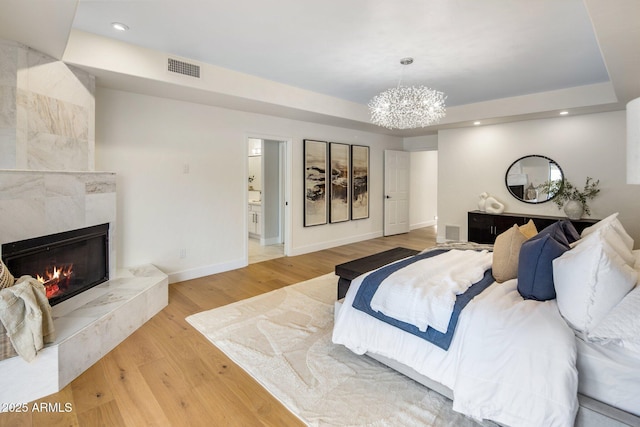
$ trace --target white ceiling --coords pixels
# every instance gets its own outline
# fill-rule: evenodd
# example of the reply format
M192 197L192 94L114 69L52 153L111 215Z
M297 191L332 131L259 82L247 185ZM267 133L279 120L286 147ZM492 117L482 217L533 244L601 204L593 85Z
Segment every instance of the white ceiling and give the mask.
M396 85L401 74L400 58L412 56L416 62L405 70L405 82L424 84L445 92L450 106L609 81L583 0L451 0L447 1L403 0L324 0L320 1L282 0L258 1L254 0L216 1L191 0L117 1L81 0L73 24L74 28L272 80L363 104L383 89ZM109 24L113 21L123 22L131 28L125 33L115 32Z
M446 123L450 126L473 119L471 105L498 105L498 101L571 89L575 95L579 88L610 88L611 96L603 96L591 102L584 97L582 112L623 108L626 101L640 95L640 0L401 0L326 0L318 1L286 0L212 0L74 0L56 1L53 7L42 0L0 0L0 37L25 42L15 36L18 29L30 36L27 44L61 59L70 31L69 16L74 29L137 46L182 57L363 105L378 92L396 84L401 76L405 84L423 84L446 93L448 109L453 117ZM493 120L503 121L546 112L544 102L538 106L512 113L503 112ZM41 23L30 32L15 18L24 19L28 5L39 7L40 13L29 10ZM99 85L117 86L118 79L94 69ZM131 29L123 33L115 32L109 24L115 21L125 23ZM50 16L47 10L55 11L58 31L45 23ZM407 56L415 57L414 64L403 69L398 60ZM34 33L42 35L41 47L34 43Z

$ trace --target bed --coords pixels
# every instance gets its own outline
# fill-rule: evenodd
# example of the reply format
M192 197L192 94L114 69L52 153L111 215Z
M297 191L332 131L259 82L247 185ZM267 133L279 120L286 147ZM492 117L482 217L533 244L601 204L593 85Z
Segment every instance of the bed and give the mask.
M483 419L510 426L640 426L640 342L638 338L640 295L640 286L636 286L640 269L640 251L632 251L633 244L614 214L579 235L564 222L555 224L553 229L525 234L516 226L507 236L497 239L492 251L489 273L493 277L486 288L473 297L457 314L454 331L448 344L430 342L419 335L439 321L409 314L415 309L398 310L391 302L383 303L373 298L399 286L395 281L421 275L438 276L431 273L439 257L452 251L477 252L488 249L466 244L442 245L424 251L421 255L438 252L419 261L401 260L354 279L344 299L336 304L333 342L345 346L355 353L370 356L452 399L454 410L479 420ZM383 276L368 304L377 308L377 317L363 309L360 300L376 276ZM401 323L407 323L421 333L382 319L388 314L399 315ZM524 269L530 268L532 253L537 254L532 281ZM404 289L398 295L413 301L416 295ZM556 281L551 290L544 283L544 274ZM479 282L474 282L469 287L455 291L458 298ZM550 247L560 253L550 256L539 247ZM457 264L472 269L473 263L458 259ZM475 272L464 279L478 278ZM522 242L514 245L514 235ZM558 241L567 247L559 249ZM394 266L407 261L402 268ZM382 273L387 267L392 273Z

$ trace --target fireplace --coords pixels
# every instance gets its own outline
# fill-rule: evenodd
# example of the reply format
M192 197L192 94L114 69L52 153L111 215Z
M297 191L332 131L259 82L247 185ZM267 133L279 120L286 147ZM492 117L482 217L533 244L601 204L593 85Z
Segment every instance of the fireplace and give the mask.
M109 279L109 240L108 236L109 223L20 241L2 244L2 260L16 279L23 275L28 275L36 278L44 284L49 301L52 306L70 298Z

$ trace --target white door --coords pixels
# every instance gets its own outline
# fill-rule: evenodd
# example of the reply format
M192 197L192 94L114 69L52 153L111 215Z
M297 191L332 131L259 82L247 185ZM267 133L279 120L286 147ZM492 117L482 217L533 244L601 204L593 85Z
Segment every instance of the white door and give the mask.
M384 229L383 233L385 236L405 233L409 232L409 194L410 172L410 153L403 151L385 150L384 155L384 167L385 171L384 182L385 199L384 200Z

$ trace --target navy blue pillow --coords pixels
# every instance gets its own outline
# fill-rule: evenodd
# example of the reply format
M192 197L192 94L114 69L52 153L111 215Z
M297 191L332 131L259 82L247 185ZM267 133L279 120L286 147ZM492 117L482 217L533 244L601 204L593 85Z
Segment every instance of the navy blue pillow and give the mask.
M517 287L518 291L524 299L531 299L541 301L551 300L556 298L556 294L553 279L553 270L552 261L561 255L569 249L569 246L556 240L552 237L552 233L547 233L540 237L536 236L524 242L520 250L518 269L518 283Z
M568 247L572 243L576 241L581 237L573 225L569 220L560 220L548 226L542 230L535 236L531 239L539 239L546 235L550 235L555 240L563 244Z
M566 219L559 221L559 225L564 232L567 239L570 244L575 242L580 239L580 235L571 221Z
M548 226L539 232L536 236L532 237L532 239L540 239L545 236L549 236L558 242L568 247L569 247L569 242L563 229L559 221Z

